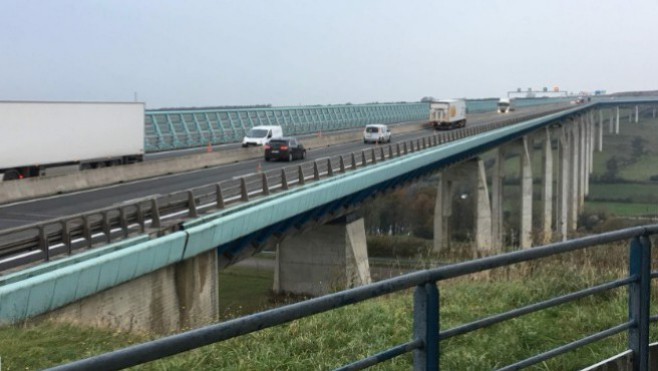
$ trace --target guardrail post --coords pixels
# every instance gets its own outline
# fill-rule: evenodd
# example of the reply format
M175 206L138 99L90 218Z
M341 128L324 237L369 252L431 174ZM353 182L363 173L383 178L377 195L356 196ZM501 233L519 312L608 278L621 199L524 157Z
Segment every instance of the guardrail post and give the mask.
M371 162L374 164L378 163L377 162L375 149L373 147L371 150Z
M396 153L397 157L400 157L401 151L400 144L398 143L396 143Z
M423 370L439 370L439 293L435 282L417 286L414 295L414 319L413 330L415 339L421 339L423 342L423 347L414 351L414 370L418 371Z
M282 169L281 172L281 186L282 190L288 190L289 188L287 180L287 175L286 177L285 169Z
M160 228L161 226L161 221L158 202L156 198L151 199L151 217L152 221L151 223L151 227L156 228Z
M298 184L300 185L304 185L305 183L305 178L303 172L303 171L301 164L298 168Z
M344 160L342 155L340 155L339 158L339 172L341 173L345 173L346 169L345 170L345 165Z
M646 236L640 236L633 239L631 243L630 254L630 260L629 275L639 278L629 286L629 320L633 321L633 325L629 330L629 347L632 351L632 369L636 371L649 369L649 322L651 270L651 244L649 240Z
M351 166L352 170L355 170L357 168L355 155L352 151L351 156Z
M39 249L44 253L45 257L45 261L49 261L50 259L49 245L48 238L47 234L46 234L44 225L40 225L39 228Z
M270 193L267 176L266 173L263 172L261 176L262 176L262 185L263 195L268 196Z
M385 161L386 156L385 155L384 147L380 147L380 159L381 161ZM389 147L390 149L390 146Z
M422 150L421 149L421 140L419 139L417 139L416 146L416 151ZM422 148L424 149L424 143Z
M198 217L198 214L196 202L193 192L193 191L190 190L187 192L188 196L188 207L189 211L188 212L190 217Z
M405 141L403 144L403 149L404 155L408 154L407 142Z
M104 233L106 237L106 240L108 243L111 242L111 229L110 222L108 214L108 211L103 211L102 214L102 228Z
M393 157L393 149L392 145L389 144L388 149L389 150L388 155L389 159L392 159Z
M327 161L327 173L329 177L333 176L333 169L331 161L331 158L328 158Z
M362 166L365 167L367 163L366 160L365 151L362 150L361 153L361 158Z
M222 188L220 183L216 183L216 205L217 209L224 209L225 205Z
M91 248L93 240L92 242L93 237L92 236L90 222L89 217L86 215L82 217L83 231L84 236L86 241L87 241L87 247Z
M126 213L125 211L125 207L121 207L120 209L119 207L120 217L120 225L125 238L127 238L129 234L128 229L128 225Z
M427 147L426 143L426 139L424 136L422 139L422 149L426 149Z
M313 165L314 180L316 180L316 181L320 179L319 170L317 163L317 161L315 161L314 160Z
M62 243L66 246L68 255L71 255L72 251L71 240L70 231L67 220L63 220L59 223L61 223L61 237Z
M243 177L241 178L240 178L241 198L241 200L245 202L248 201L249 201L249 197L247 189L246 181L244 177Z
M142 232L142 234L145 230L145 221L144 214L143 210L142 203L139 203L136 205L137 209L137 221L140 227L140 232Z

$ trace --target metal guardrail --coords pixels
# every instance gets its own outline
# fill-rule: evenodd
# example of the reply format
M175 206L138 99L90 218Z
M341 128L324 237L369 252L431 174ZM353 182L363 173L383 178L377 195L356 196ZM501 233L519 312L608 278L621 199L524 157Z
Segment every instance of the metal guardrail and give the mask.
M440 348L441 341L528 314L622 287L628 287L629 310L627 320L617 325L545 352L504 367L499 370L514 370L533 365L573 350L623 332L628 332L629 344L628 348L632 353L633 369L647 370L649 363L649 323L658 319L650 316L650 287L652 278L658 277L658 272L651 273L651 245L649 237L658 233L658 225L637 227L480 259L438 268L420 271L368 285L278 308L114 351L54 368L60 370L117 369L134 366L265 329L306 317L415 287L413 310L413 337L408 342L391 347L376 354L343 366L339 370L357 370L381 363L401 355L413 352L414 370L438 370L441 355ZM629 249L629 276L477 320L446 330L440 330L440 303L438 283L448 279L583 249L588 247L632 239Z
M58 256L69 255L83 249L87 249L143 233L159 236L179 230L183 220L197 217L201 214L219 210L260 197L322 179L361 168L474 135L564 110L560 108L532 115L515 118L507 121L450 131L438 132L422 138L385 145L378 145L366 150L328 157L324 159L251 175L172 193L164 196L148 198L134 202L116 205L92 211L0 231L0 272L39 262L46 262Z

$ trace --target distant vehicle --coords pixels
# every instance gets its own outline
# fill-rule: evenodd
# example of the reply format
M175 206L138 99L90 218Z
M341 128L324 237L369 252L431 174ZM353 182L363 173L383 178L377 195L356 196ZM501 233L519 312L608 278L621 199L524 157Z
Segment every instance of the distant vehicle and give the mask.
M44 175L53 175L88 169L127 164L142 161L144 153L144 104L132 102L34 102L4 101L0 104L0 180L13 180Z
M434 101L430 102L430 111L429 124L433 126L436 129L450 129L462 127L466 126L466 103L464 100L452 99Z
M299 143L297 139L293 137L286 137L284 138L271 139L267 145L266 143L264 153L265 161L276 160L283 160L292 161L296 159L306 159L306 150L301 143Z
M249 130L245 136L242 141L242 147L247 147L251 145L256 146L261 146L267 144L271 139L282 138L283 136L283 132L281 126L255 126Z
M515 110L514 109L512 102L509 98L500 98L500 99L497 104L497 112L500 113L508 113Z
M387 125L381 124L370 124L365 127L363 134L363 143L390 143L391 139L391 132Z
M572 101L571 100L571 104L584 104L586 102L586 98L582 96L581 96L576 99Z

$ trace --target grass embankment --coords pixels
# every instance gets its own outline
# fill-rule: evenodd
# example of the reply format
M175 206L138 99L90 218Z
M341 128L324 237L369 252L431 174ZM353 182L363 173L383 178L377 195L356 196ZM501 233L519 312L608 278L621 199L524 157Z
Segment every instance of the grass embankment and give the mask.
M412 335L412 291L407 291L304 319L139 367L146 370L218 369L251 370L288 369L292 370L331 369L410 340ZM608 247L592 252L580 252L548 259L542 263L525 264L441 283L441 328L446 329L483 317L600 283L626 274L626 248ZM508 364L624 322L627 314L626 288L533 314L466 335L441 342L441 367L448 370L488 370ZM0 345L4 370L40 369L144 341L152 337L49 323L38 323L0 329ZM219 278L224 289L222 300L226 303L237 302L237 298L260 297L250 303L256 308L265 305L263 292L271 285L271 277L262 270L233 268ZM578 369L625 350L627 341L623 334L539 365L534 369ZM407 354L374 369L391 370L410 369L412 360Z

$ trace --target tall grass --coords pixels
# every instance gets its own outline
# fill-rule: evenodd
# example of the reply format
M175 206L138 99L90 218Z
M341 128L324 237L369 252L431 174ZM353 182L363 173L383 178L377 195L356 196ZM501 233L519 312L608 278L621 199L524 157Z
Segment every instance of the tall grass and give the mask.
M243 370L284 369L288 370L331 369L412 339L413 292L409 290L314 316L138 367L147 370L212 369ZM628 275L627 243L584 250L453 279L439 283L441 304L440 323L443 330L481 318ZM502 366L570 342L626 321L627 315L627 292L623 288L522 317L465 335L449 339L441 343L441 367L447 370L487 370ZM43 322L0 328L0 341L4 370L40 369L150 339L151 335L135 335ZM556 370L581 368L623 351L626 347L627 338L623 334L538 365L534 369ZM412 357L407 355L377 366L374 370L391 370L408 369L412 366Z

